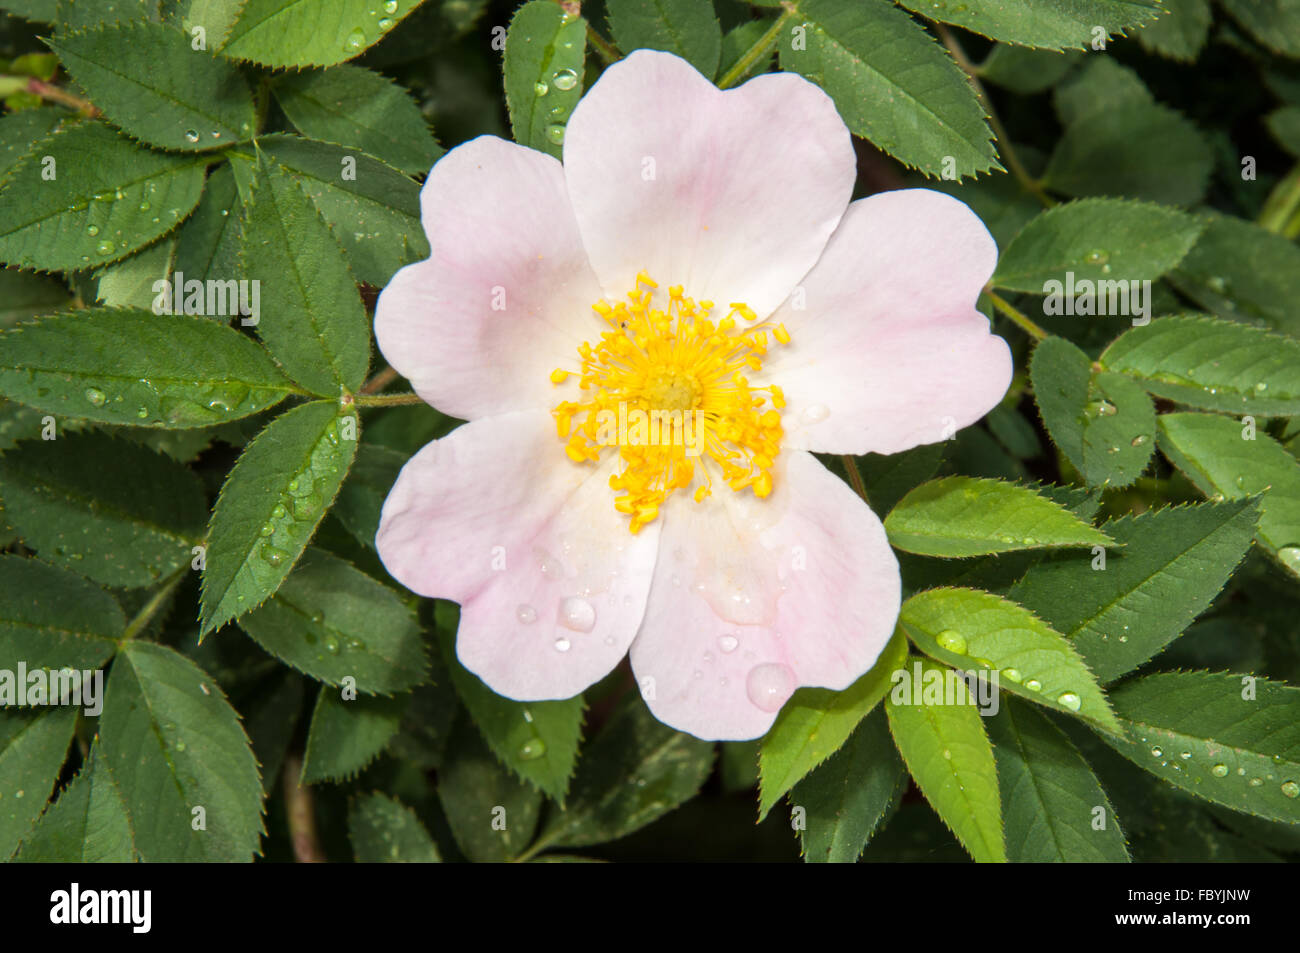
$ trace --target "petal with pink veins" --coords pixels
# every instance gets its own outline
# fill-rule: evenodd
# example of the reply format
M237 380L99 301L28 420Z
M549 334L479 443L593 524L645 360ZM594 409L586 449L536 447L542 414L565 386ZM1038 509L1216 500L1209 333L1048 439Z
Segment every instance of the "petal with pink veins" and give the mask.
M431 247L430 258L401 268L381 294L376 307L375 330L378 346L391 366L411 381L416 393L443 412L466 420L556 404L549 373L556 367L577 367L576 347L605 329L590 307L602 295L580 240L559 161L542 153L486 135L453 149L435 165L421 193L422 219Z
M861 499L810 454L796 451L780 457L777 489L767 501L721 489L701 504L676 498L666 515L646 616L630 652L633 668L648 706L660 721L709 741L757 738L768 730L781 706L799 685L842 690L870 669L893 633L900 603L900 572L880 521Z
M764 74L733 90L721 91L683 60L666 53L642 50L609 67L578 105L567 126L564 148L565 173L579 226L595 270L611 299L622 299L643 269L663 287L679 284L696 300L714 300L720 307L742 300L762 316L772 311L813 266L849 202L857 168L850 135L829 97L819 87L791 73Z
M384 505L376 548L388 571L406 587L422 595L446 598L462 604L456 650L461 663L499 693L520 701L572 697L612 670L627 652L643 616L654 565L659 526L653 523L633 537L623 516L616 512L608 479L616 455L607 454L602 465L579 465L566 458L549 413L523 412L474 421L427 445L406 464Z
M853 203L818 263L770 320L786 325L792 343L771 349L763 369L763 382L780 385L788 402L782 421L787 433L785 446L830 453L892 453L944 439L987 414L1005 394L1012 377L1011 355L1005 340L991 333L988 319L975 309L975 301L996 265L997 247L982 222L966 205L942 193L926 190L902 190L877 194Z

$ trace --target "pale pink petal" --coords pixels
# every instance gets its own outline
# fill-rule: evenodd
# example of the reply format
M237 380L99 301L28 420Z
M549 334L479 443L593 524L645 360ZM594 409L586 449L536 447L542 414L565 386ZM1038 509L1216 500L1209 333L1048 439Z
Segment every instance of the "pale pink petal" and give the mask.
M402 268L379 296L374 328L378 344L389 364L410 381L418 394L443 412L465 419L556 404L549 373L558 366L577 367L576 347L605 329L590 308L602 296L579 238L559 161L544 154L492 137L481 137L452 150L435 165L421 193L423 224L432 249L430 258Z
M743 300L761 315L776 307L815 262L849 201L855 176L855 158L849 134L828 96L813 84L791 73L766 74L724 93L677 56L639 50L608 69L575 110L566 130L564 161L570 194L592 265L609 295L622 299L643 269L664 287L681 283L689 296L721 305Z
M818 263L771 320L785 324L793 341L769 352L760 383L783 387L788 404L783 417L787 446L831 453L893 453L921 444L937 442L983 417L1004 396L1012 377L1012 362L1006 342L990 333L988 320L975 309L975 301L997 262L997 246L978 217L962 202L932 190L904 190L878 194L853 203Z
M630 652L633 668L650 710L664 723L710 741L756 738L768 730L780 707L798 685L843 690L870 668L892 634L900 604L900 573L882 526L870 509L844 484L808 453L795 451L780 457L777 490L764 502L723 489L701 504L674 497L661 535L660 552L644 621Z
M659 526L652 524L633 537L626 518L616 513L608 479L615 454L607 454L603 466L573 464L566 456L550 416L545 412L520 412L472 422L424 448L405 465L383 508L376 546L387 569L398 581L419 594L450 599L462 604L456 651L461 662L498 693L523 701L572 697L612 670L625 654L641 622L653 570Z

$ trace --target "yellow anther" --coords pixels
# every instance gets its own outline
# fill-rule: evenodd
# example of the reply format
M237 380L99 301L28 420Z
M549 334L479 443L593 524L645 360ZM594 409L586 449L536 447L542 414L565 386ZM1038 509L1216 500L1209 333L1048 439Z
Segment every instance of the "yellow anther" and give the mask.
M553 384L560 384L567 380L570 375L570 372L557 368L551 372L550 379Z
M791 340L791 336L783 324L778 324L773 330L773 335L778 342L783 345L789 344Z

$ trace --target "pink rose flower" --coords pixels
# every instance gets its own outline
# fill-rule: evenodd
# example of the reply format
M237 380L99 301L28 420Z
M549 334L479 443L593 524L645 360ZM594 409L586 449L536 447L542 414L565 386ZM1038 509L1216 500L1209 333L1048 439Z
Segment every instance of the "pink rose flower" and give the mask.
M420 197L431 257L401 269L379 298L374 326L382 353L428 403L469 423L422 449L404 467L383 508L377 549L391 575L417 593L461 603L458 659L495 691L521 701L572 697L605 675L628 653L643 696L660 721L707 740L761 737L797 686L845 689L871 667L893 631L900 603L899 569L878 516L811 453L892 453L946 438L994 408L1012 379L1010 353L974 305L997 260L996 244L967 205L936 191L904 189L850 202L856 171L851 137L825 92L793 73L766 74L724 93L675 55L639 50L608 69L572 113L563 159L485 136L452 149L432 170ZM620 424L661 413L658 435Z

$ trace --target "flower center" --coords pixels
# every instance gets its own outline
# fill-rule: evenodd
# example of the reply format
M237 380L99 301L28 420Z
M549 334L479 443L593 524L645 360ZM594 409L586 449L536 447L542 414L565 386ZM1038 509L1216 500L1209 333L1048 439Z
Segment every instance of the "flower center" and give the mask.
M714 479L738 492L750 488L759 499L770 495L773 485L772 469L783 434L779 412L786 404L779 386L752 387L747 375L761 370L769 335L782 345L791 339L782 325L753 324L758 316L744 302L733 302L726 316L715 321L710 316L715 304L686 297L681 286L669 287L666 302L656 283L642 271L625 302L596 301L592 308L609 327L596 343L584 342L578 349L581 371L554 370L550 379L558 386L577 374L581 399L558 403L553 412L567 455L576 462L598 461L604 448L617 446L623 469L609 478L617 510L629 516L633 534L657 517L661 504L675 491L695 486L693 497L698 504L711 495Z

